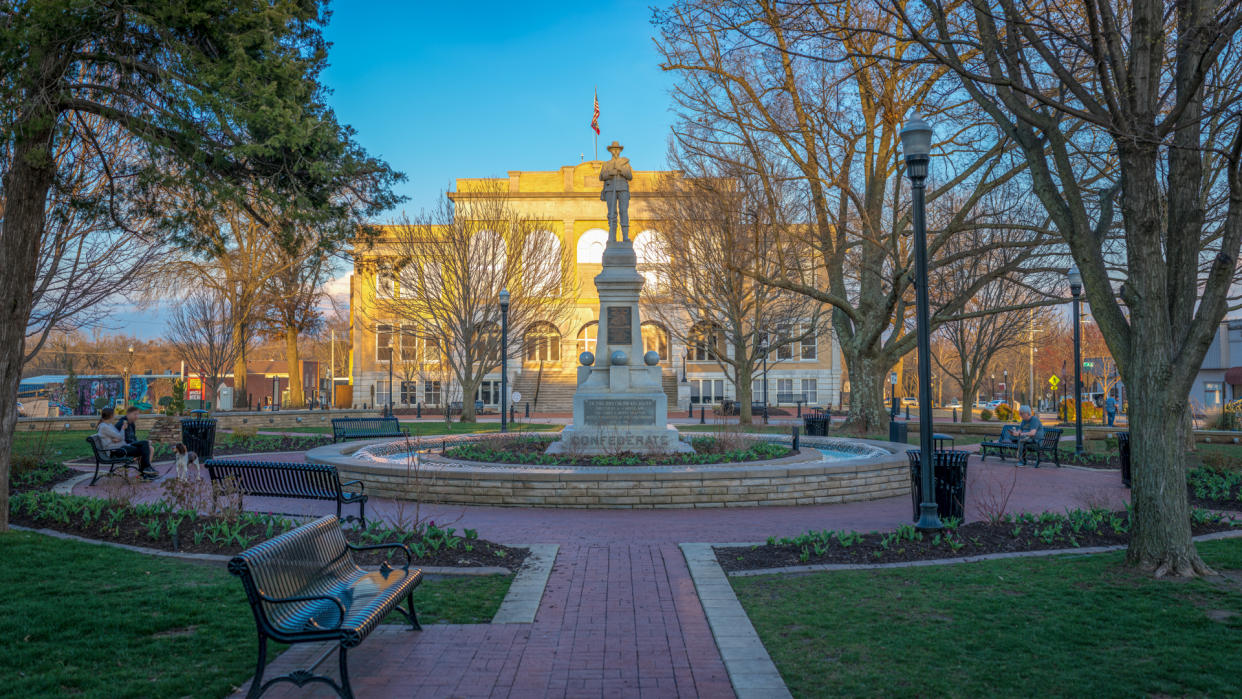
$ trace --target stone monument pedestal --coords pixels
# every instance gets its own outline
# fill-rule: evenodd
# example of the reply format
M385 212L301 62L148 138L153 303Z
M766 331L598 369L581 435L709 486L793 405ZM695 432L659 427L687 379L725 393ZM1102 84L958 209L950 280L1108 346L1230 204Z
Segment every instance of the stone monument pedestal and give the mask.
M574 399L574 421L548 449L548 453L609 454L627 452L649 454L694 451L689 444L680 440L677 430L667 424L668 411L667 396L663 391L658 356L653 352L644 354L640 329L639 295L645 279L636 271L636 257L630 241L610 241L603 255L601 273L594 278L601 305L597 345L598 355L583 352Z

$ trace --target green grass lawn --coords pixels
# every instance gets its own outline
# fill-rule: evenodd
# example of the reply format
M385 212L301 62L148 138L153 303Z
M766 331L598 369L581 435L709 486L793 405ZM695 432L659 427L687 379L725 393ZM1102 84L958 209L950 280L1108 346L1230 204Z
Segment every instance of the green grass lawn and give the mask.
M41 430L33 431L17 430L14 434L13 454L32 454L50 460L59 461L91 457L90 445L85 441L87 436L94 434L95 430L69 430L53 429L45 432Z
M1223 577L1190 581L1158 581L1122 568L1122 554L1017 559L934 567L731 578L734 588L794 696L920 696L981 697L1008 696L1237 696L1242 675L1242 539L1200 544L1203 556Z
M0 534L0 599L4 599L0 625L5 650L0 656L1 695L30 697L78 694L103 697L225 696L253 673L257 641L252 617L239 581L222 568L142 555L109 547L62 540L25 532ZM496 611L511 581L511 576L455 577L423 582L414 596L421 623L486 623Z

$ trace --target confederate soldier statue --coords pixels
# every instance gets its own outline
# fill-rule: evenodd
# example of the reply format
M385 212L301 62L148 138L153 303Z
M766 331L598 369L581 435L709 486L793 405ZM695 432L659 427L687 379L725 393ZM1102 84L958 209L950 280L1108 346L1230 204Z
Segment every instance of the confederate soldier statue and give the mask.
M605 162L599 176L603 184L600 199L607 203L609 228L609 244L617 240L617 227L619 214L623 242L629 242L628 206L630 197L629 182L634 176L628 159L619 156L623 148L615 139L606 149L612 154L611 160Z

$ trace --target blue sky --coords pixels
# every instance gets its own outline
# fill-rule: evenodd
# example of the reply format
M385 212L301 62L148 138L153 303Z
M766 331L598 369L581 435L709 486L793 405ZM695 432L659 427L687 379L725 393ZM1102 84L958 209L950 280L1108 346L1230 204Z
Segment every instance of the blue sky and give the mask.
M323 81L332 91L329 101L341 122L353 126L363 147L409 177L397 190L410 199L379 222L432 206L457 177L504 176L508 170L552 170L593 156L590 124L593 90L598 86L601 109L600 154L611 140L621 140L637 169L660 169L665 167L672 77L660 71L648 4L640 2L479 2L475 3L336 1L326 36L333 43ZM115 312L105 330L150 338L164 334L168 315L162 302L142 312Z
M411 198L402 207L412 213L429 206L458 177L503 176L508 170L550 170L593 157L590 123L593 89L598 86L601 109L600 154L611 140L620 140L637 168L658 169L665 165L672 77L660 71L648 4L640 2L551 3L547 2L401 3L337 2L326 35L333 44L324 82L335 91L329 99L340 120L356 128L361 145L410 178L398 190Z

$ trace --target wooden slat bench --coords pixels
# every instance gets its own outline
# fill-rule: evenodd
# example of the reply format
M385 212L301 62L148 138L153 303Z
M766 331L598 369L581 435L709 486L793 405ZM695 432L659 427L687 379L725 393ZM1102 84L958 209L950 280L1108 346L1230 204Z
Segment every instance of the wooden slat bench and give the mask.
M341 517L342 505L357 503L360 507L358 519L365 528L365 506L368 496L363 492L366 486L360 481L341 482L335 466L323 464L267 462L223 459L209 460L204 463L213 485L226 483L237 489L241 496L245 495L335 501L337 508L337 519ZM356 486L357 492L351 492L344 489ZM347 521L356 519L352 516L343 520Z
M420 629L413 604L412 592L422 581L421 569L410 570L411 550L402 543L358 546L346 542L338 518L329 515L280 535L238 554L228 563L229 572L240 577L255 619L259 641L256 671L247 696L256 698L275 683L285 681L300 687L313 682L330 686L342 697L353 697L347 662L347 650L357 647L394 609L404 615L414 630ZM268 638L280 643L329 642L338 644L340 683L303 669L263 682ZM405 567L392 569L385 561L377 572L364 570L354 560L353 551L392 548L405 552ZM401 601L408 600L408 610L400 608Z
M123 473L125 468L133 468L141 474L138 457L126 455L113 455L112 451L101 448L99 442L99 437L96 433L85 438L90 445L95 459L95 473L89 485L94 485L100 475L100 466L109 466L105 475L117 475L116 471L119 467Z
M372 418L332 418L333 442L354 439L366 439L384 437L399 437L408 436L408 430L403 430L396 417L376 417Z

